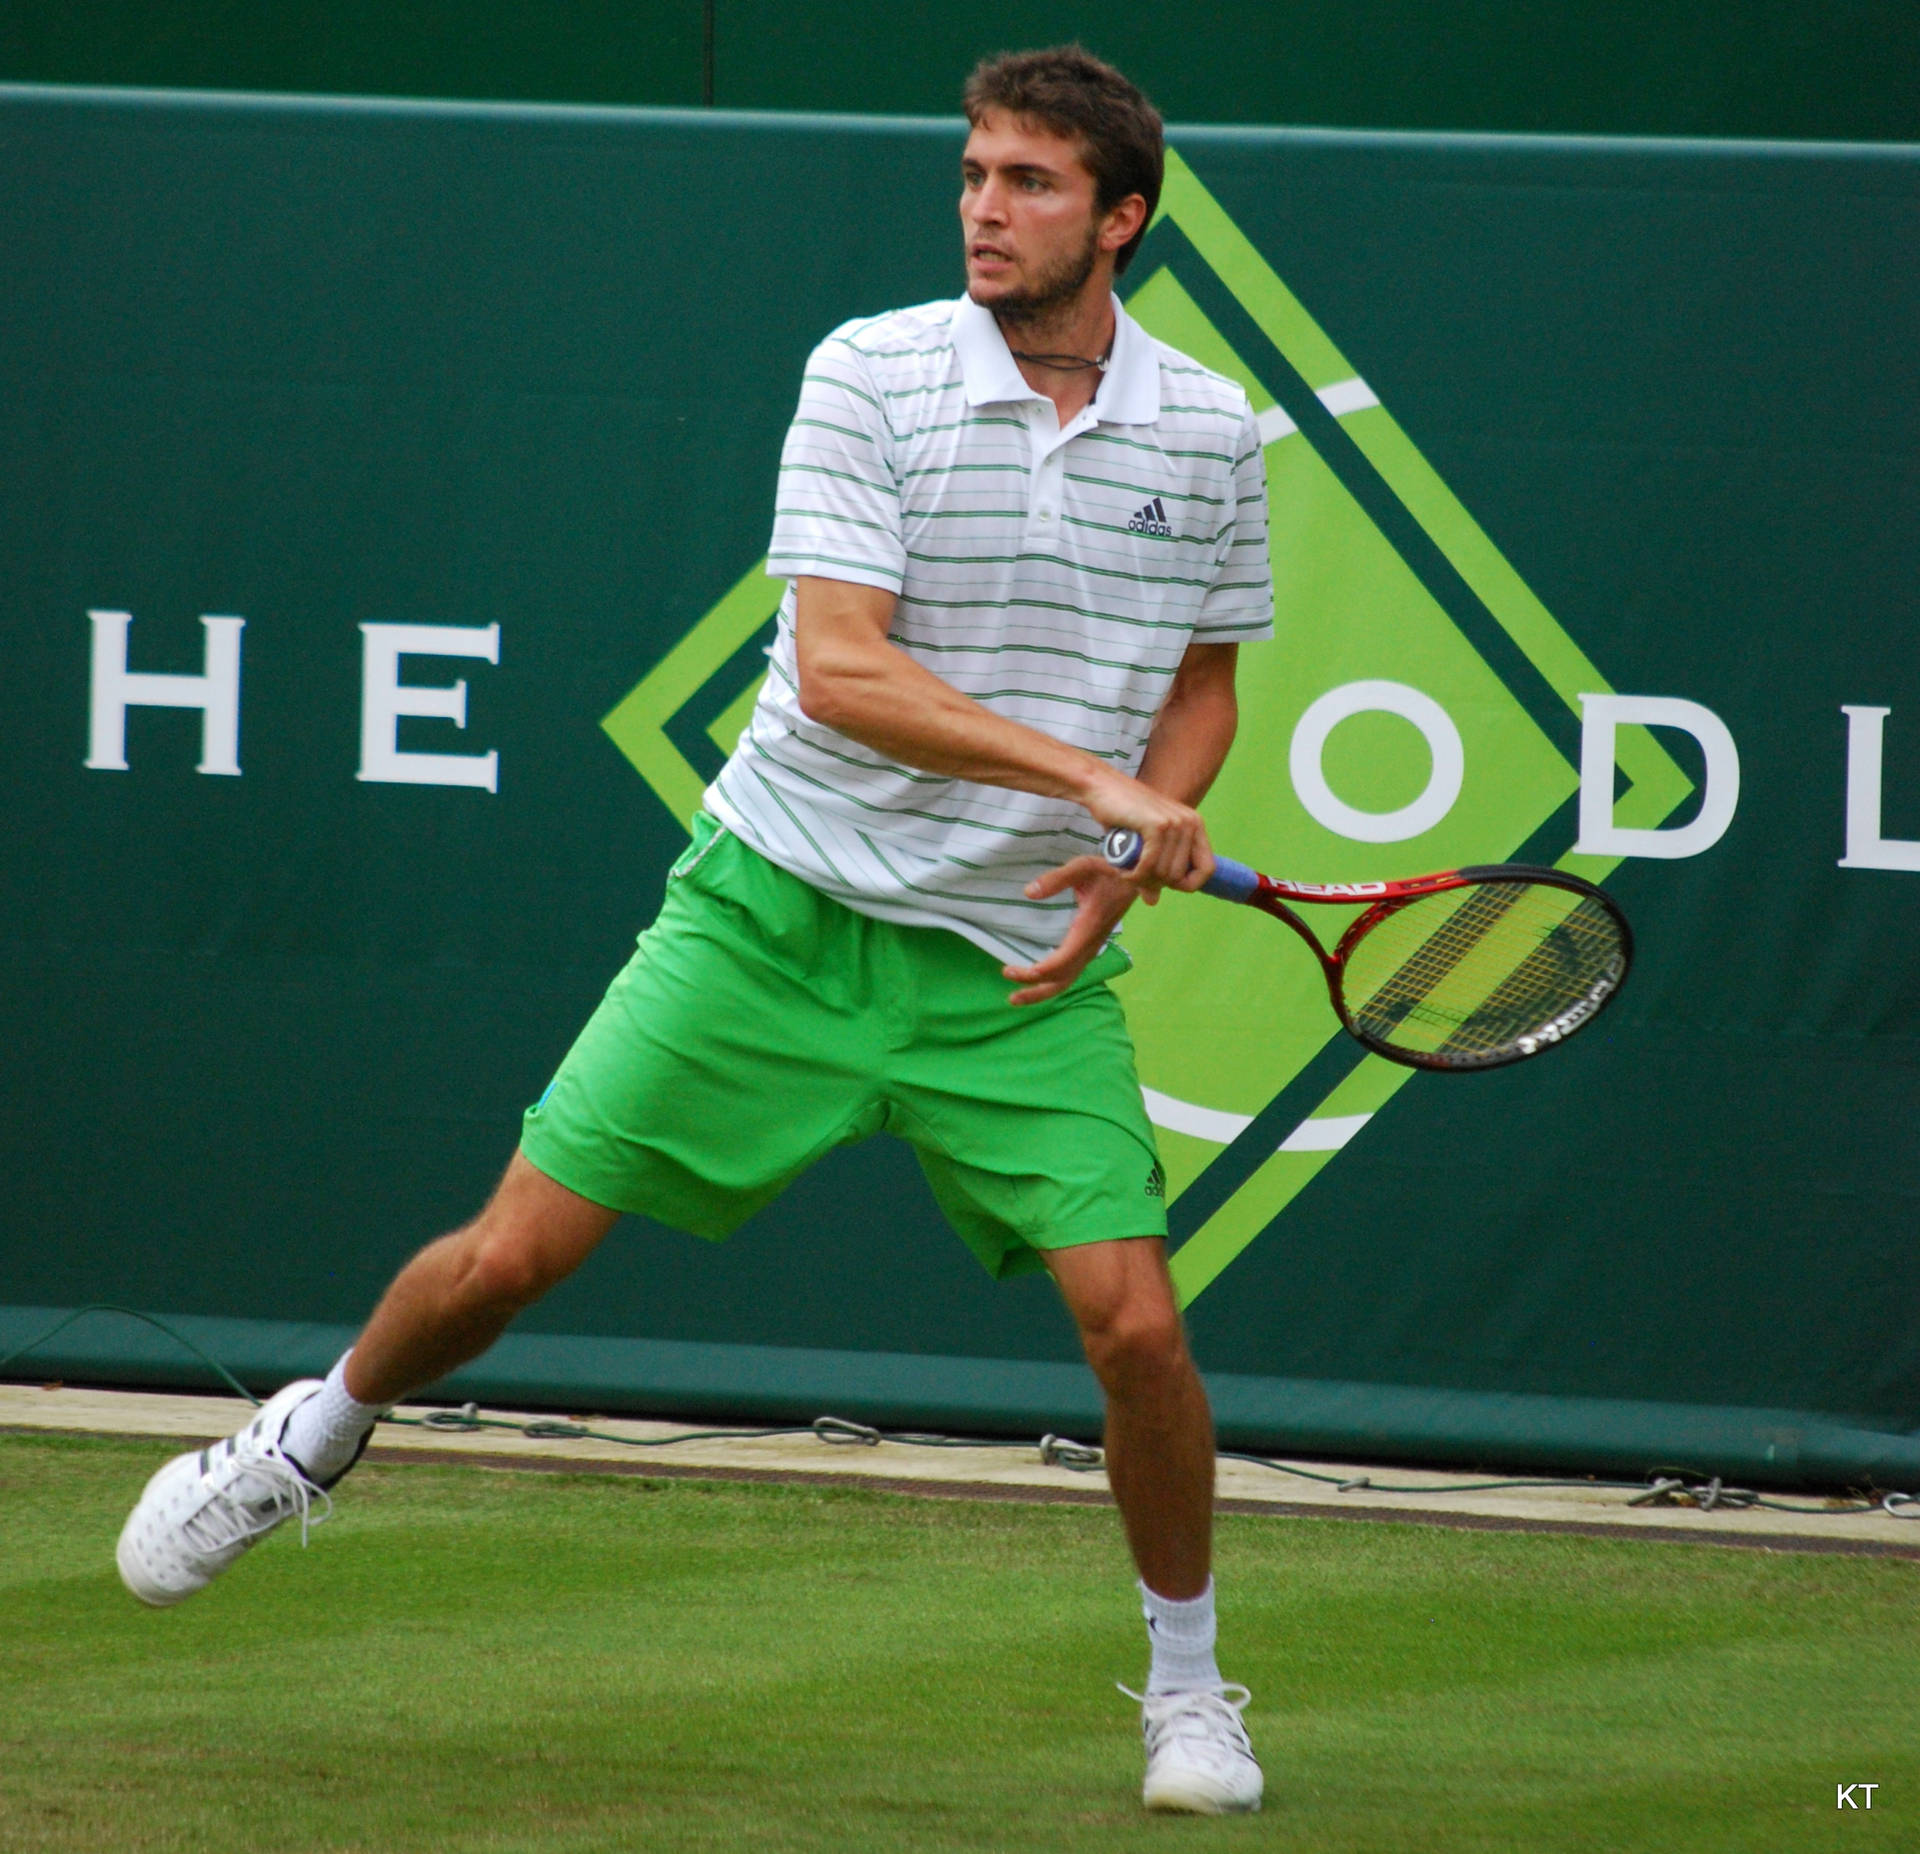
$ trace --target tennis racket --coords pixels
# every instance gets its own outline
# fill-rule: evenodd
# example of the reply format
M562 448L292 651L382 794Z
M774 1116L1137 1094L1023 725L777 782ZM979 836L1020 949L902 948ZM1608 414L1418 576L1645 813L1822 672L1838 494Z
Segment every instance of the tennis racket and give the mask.
M1454 1072L1488 1069L1525 1059L1563 1042L1596 1017L1623 987L1634 950L1628 922L1611 898L1591 883L1553 869L1514 864L1476 866L1389 882L1298 884L1278 881L1222 857L1202 892L1259 909L1289 925L1317 956L1339 1021L1361 1044L1390 1060L1423 1069ZM1330 953L1289 903L1363 905ZM1104 854L1117 869L1132 869L1142 851L1139 833L1117 828L1105 837Z

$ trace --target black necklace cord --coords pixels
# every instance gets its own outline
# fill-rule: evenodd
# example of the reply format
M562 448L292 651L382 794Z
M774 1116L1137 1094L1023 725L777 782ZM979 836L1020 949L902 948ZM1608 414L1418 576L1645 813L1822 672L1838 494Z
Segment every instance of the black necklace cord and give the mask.
M1058 353L1026 352L1009 348L1010 355L1017 360L1055 371L1074 372L1093 370L1106 371L1110 364L1111 352L1094 358Z

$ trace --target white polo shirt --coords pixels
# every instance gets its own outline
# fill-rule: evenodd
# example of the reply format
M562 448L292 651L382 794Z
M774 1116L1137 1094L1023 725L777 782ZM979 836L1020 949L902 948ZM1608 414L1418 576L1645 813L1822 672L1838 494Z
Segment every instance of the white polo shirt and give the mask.
M1244 642L1272 635L1263 451L1243 389L1146 334L1116 302L1112 359L1090 406L1062 428L1052 403L1024 382L992 315L965 296L844 324L812 353L782 458L769 575L839 578L897 594L890 640L944 680L991 709L1136 772L1154 721L1190 641ZM1034 875L1097 846L1099 827L1073 802L937 776L905 766L803 715L797 699L793 586L787 587L764 690L735 752L705 796L709 809L762 855L862 913L955 930L1000 959L1029 963L1060 942L1074 908L1072 894L1034 903L1022 891Z

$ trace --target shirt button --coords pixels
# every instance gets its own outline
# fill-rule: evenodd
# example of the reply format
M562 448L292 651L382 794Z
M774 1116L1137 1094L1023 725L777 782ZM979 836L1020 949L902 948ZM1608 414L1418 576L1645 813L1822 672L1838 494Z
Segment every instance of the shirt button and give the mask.
M1050 507L1043 506L1038 511L1040 519L1045 520L1051 520L1053 512Z

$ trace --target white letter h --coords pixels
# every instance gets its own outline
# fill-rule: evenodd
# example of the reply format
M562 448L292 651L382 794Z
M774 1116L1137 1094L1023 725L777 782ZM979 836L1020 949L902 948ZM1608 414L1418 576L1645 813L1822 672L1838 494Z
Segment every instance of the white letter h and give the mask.
M129 770L125 752L126 712L129 706L200 708L203 714L201 758L196 770L203 774L239 776L238 754L241 632L245 619L229 616L202 616L205 635L202 676L128 672L127 663L129 613L91 610L92 638L89 770Z

